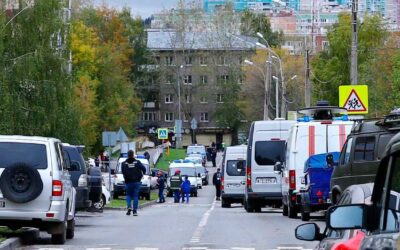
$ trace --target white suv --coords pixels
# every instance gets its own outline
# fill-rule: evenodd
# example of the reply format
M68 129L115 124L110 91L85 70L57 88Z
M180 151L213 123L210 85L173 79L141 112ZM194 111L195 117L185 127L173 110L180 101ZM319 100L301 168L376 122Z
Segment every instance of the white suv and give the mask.
M0 153L1 157L0 168L0 226L7 226L14 230L23 227L35 227L48 232L52 237L53 244L64 244L66 240L74 238L74 230L75 198L76 192L72 185L63 155L62 144L58 139L39 137L17 136L0 136Z

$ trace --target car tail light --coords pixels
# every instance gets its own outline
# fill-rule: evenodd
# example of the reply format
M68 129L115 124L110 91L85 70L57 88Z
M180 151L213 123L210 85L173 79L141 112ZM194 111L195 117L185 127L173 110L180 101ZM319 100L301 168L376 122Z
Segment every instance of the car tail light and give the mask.
M295 170L289 170L289 188L293 190L296 189L296 175Z
M246 174L247 178L246 181L247 188L251 189L252 184L251 181L251 166L247 166L246 170Z
M322 121L321 124L323 125L327 125L332 124L332 121Z
M52 196L62 196L63 186L62 181L58 180L53 180L52 185L53 183L52 192Z
M221 179L221 190L224 190L224 176L222 176Z
M323 196L323 192L320 190L319 189L316 193L316 194L318 197L322 197Z
M81 174L78 181L78 187L86 187L88 186L87 175L85 174Z

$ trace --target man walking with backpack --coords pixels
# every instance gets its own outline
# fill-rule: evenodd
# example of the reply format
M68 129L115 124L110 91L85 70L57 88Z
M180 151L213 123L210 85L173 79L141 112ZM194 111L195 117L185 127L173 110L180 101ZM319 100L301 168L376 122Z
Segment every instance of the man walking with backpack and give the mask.
M213 175L213 185L215 186L216 190L216 200L220 200L221 192L221 183L222 175L220 171L220 168L217 168L217 172Z
M146 171L146 169L141 162L136 160L134 157L134 153L131 149L128 152L128 159L122 163L122 173L125 181L126 189L127 213L125 214L130 215L132 211L132 199L133 201L133 216L137 216L137 212L139 200L139 194L141 186L141 180Z

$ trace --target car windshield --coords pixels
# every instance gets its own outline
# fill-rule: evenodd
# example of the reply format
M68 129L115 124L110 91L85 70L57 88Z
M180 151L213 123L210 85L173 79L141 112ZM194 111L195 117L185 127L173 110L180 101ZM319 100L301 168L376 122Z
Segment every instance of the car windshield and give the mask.
M181 171L180 175L183 176L187 175L188 176L196 176L196 169L192 167L172 167L174 168L170 168L170 174L171 176L174 175L177 170L179 170Z
M205 148L204 146L189 146L187 149L187 154L197 153L204 154L206 153Z
M47 169L47 159L46 146L41 144L25 143L0 142L0 151L1 159L0 168L5 168L13 165L17 163L20 163L36 169Z
M257 164L261 166L272 165L279 161L284 163L284 154L285 142L283 141L257 141L255 144L255 160Z
M189 160L196 164L201 164L202 163L202 159L197 157L187 157L189 158L185 158L185 160Z

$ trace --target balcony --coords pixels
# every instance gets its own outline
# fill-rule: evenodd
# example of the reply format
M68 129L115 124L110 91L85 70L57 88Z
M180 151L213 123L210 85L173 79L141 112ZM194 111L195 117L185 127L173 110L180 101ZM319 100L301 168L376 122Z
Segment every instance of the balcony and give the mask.
M143 107L144 108L152 108L152 109L156 108L156 103L154 102L144 102Z

